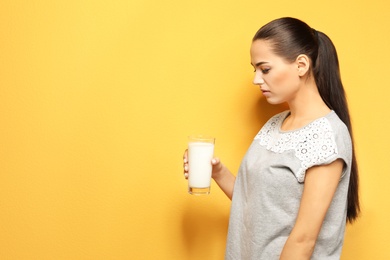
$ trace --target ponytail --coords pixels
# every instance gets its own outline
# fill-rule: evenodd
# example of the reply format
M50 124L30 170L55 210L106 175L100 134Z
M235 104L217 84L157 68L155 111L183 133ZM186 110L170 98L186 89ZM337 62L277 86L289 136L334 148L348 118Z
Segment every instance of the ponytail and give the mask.
M314 66L313 71L315 79L320 95L329 108L335 111L335 112L348 128L352 141L352 159L350 180L348 190L347 222L352 223L359 216L360 209L358 189L359 183L357 162L356 159L352 131L352 127L345 93L343 85L341 80L339 68L339 63L336 50L331 40L324 33L316 31L318 46L318 54Z

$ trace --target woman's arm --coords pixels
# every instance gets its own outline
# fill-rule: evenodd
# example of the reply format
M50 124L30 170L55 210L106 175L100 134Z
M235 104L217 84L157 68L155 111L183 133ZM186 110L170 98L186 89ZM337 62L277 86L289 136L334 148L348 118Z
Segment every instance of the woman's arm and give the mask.
M232 199L235 180L235 176L220 162L219 158L213 158L211 162L213 166L212 177L221 189L227 196L230 200Z
M213 158L211 162L212 166L212 177L214 180L225 194L227 195L229 199L232 199L235 180L235 176L221 163L219 158ZM184 175L187 180L188 178L188 161L187 150L186 150L183 157L184 161Z
M310 259L314 249L317 238L321 229L322 224L337 188L339 182L342 174L344 163L341 159L339 159L328 165L320 166L315 166L307 170L305 180L303 193L298 214L295 225L283 248L280 258L281 260Z

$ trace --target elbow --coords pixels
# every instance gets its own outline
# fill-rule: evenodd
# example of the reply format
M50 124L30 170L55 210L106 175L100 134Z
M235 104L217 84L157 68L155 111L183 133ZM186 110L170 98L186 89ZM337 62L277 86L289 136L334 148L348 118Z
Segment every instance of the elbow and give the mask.
M310 260L314 250L316 242L316 239L306 235L303 235L291 234L286 243L282 252L280 259L296 259L303 260L305 259Z
M314 249L316 243L316 239L312 237L303 235L296 237L295 242L297 247L302 248L303 252L307 252L310 259L310 257Z

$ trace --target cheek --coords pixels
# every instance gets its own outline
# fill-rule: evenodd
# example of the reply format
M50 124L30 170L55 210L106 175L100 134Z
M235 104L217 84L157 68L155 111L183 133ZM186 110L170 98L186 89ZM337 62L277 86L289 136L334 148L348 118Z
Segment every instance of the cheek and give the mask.
M273 84L281 88L286 89L292 88L298 83L297 79L300 79L290 70L284 70L282 71L281 71L274 77Z

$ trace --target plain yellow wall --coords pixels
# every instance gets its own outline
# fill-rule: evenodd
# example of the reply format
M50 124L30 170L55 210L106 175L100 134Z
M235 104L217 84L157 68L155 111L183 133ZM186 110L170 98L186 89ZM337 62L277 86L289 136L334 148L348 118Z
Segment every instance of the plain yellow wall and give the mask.
M390 82L388 69L390 36L389 3L384 0L312 1L238 1L206 0L190 1L104 0L32 1L1 0L0 5L0 259L223 259L230 203L214 183L210 196L196 197L187 194L186 182L182 175L182 153L185 148L187 136L196 132L216 136L216 153L233 172L237 171L240 161L253 137L268 118L284 108L269 106L251 83L253 74L249 58L250 40L259 27L270 20L283 16L297 17L329 35L338 49L343 79L349 100L356 141L357 156L360 164L362 216L356 224L347 228L342 260L371 259L390 259L388 244L389 224L390 168L387 157L389 146L389 108Z

